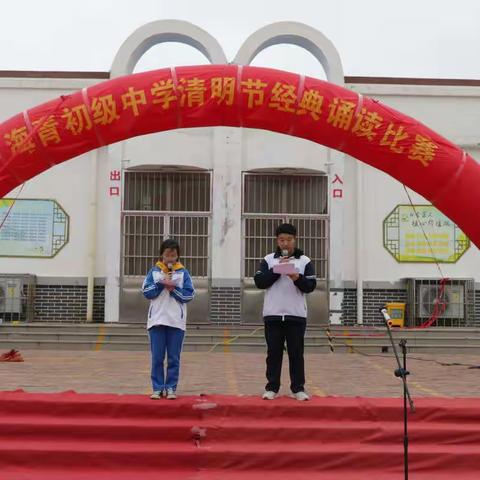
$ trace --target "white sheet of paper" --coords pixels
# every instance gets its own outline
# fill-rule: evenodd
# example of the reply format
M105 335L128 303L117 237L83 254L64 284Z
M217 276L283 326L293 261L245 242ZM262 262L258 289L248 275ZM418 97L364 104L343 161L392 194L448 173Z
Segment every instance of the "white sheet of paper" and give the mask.
M286 263L280 263L276 265L274 265L273 270L274 273L279 274L286 275L298 273L298 271L295 267L294 263L288 263L290 262Z
M155 282L157 282L161 283L165 285L175 286L181 288L183 288L183 283L184 277L183 272L173 272L171 281L170 281L166 279L166 275L162 272L154 271L153 274L153 278Z

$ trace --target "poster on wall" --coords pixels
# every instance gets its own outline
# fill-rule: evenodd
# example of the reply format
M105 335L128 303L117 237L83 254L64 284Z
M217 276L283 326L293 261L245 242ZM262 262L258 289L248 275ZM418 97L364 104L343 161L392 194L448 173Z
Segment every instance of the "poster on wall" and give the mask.
M383 227L384 247L400 263L412 262L417 263L455 263L470 248L470 240L448 217L431 205L397 205L395 209L383 220Z
M69 225L69 217L65 211L55 200L33 199L6 199L0 199L0 248L0 257L25 257L52 258L68 243Z

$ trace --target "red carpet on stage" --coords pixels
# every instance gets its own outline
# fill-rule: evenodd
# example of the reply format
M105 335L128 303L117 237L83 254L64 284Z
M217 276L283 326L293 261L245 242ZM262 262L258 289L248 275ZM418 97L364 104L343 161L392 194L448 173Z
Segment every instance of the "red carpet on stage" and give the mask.
M272 474L272 480L314 479L331 480L394 480L403 478L403 434L402 399L318 397L304 403L285 397L270 402L253 397L205 396L153 401L146 396L127 395L62 393L56 394L36 394L20 392L0 392L0 480L105 480L187 479L192 480L265 479L265 475ZM480 479L480 399L417 398L417 413L410 415L410 471L412 480Z

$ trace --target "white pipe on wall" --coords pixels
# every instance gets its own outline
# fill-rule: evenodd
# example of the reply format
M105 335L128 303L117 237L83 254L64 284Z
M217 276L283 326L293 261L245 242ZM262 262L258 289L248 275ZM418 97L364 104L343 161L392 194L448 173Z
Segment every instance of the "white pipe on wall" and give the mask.
M93 322L94 285L95 279L96 249L96 235L97 213L97 193L98 161L99 151L97 148L91 155L90 195L89 206L89 220L88 243L88 270L87 293L87 307L86 322Z
M364 252L363 243L363 227L362 223L363 207L363 166L361 162L357 160L356 165L356 276L357 298L357 324L362 325L363 323L363 250Z

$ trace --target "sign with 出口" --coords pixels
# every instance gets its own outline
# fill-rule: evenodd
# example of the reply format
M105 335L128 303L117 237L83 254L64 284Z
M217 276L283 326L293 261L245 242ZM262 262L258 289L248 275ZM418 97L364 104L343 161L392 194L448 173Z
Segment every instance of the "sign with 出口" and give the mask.
M53 257L68 243L69 223L69 217L62 207L54 200L32 199L0 199L0 248L0 257L40 257L49 258Z
M442 263L454 263L470 248L470 240L448 217L431 205L399 205L384 219L383 226L384 246L387 250L398 262L429 263L437 262Z

